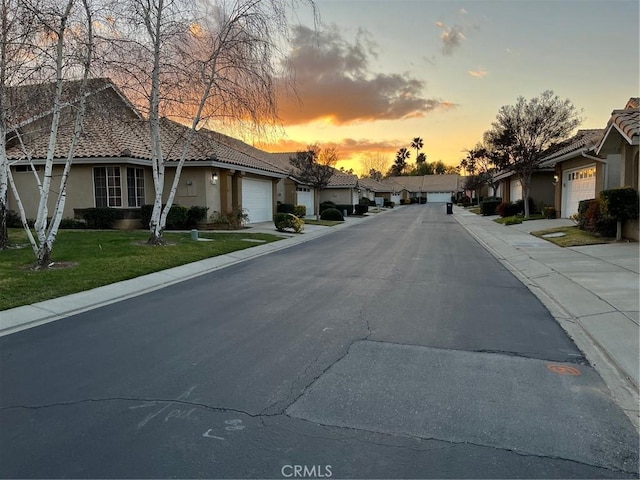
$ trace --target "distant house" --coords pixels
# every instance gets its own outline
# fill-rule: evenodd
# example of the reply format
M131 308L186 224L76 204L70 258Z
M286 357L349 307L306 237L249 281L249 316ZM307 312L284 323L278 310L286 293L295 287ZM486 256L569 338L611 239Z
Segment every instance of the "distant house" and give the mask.
M453 194L454 197L460 189L460 176L456 174L450 175L398 176L387 177L382 182L393 187L399 194L398 202L401 199L406 200L413 198L421 198L425 199L427 203L435 203L450 202Z
M378 203L382 203L385 201L392 201L392 196L394 192L394 187L388 184L386 184L370 178L359 178L358 183L359 199L366 198L374 202L378 199Z
M319 202L330 201L338 205L357 205L359 200L358 187L358 176L342 172L334 169L334 173L330 179L328 185L319 192Z
M119 225L123 228L139 227L139 212L142 205L153 203L154 196L149 127L148 121L141 116L121 92L106 78L91 81L83 129L75 153L67 189L67 198L63 217L74 217L74 210L95 207L110 207L122 210L126 220ZM276 204L276 184L288 175L286 171L263 160L259 154L251 154L250 148L232 148L230 138L206 129L199 129L187 151L186 159L174 203L186 206L207 206L209 215L218 212L226 213L239 208L246 210L251 223L271 220ZM41 174L46 157L51 110L41 110L14 122L7 152L14 178L28 217L35 217L37 210L37 186L29 164L29 157ZM164 117L161 121L161 139L167 166L165 178L165 196L167 195L174 176L176 166L185 145L188 128ZM68 94L63 107L63 118L59 129L54 158L54 181L61 175L73 129L73 111L78 99ZM17 89L12 98L19 99L49 91L51 85L35 85ZM9 209L17 210L16 199L9 193ZM18 143L16 132L20 133L24 143L24 148Z
M529 196L534 202L540 206L550 206L554 204L554 172L553 168L547 167L541 167L532 173ZM507 170L499 173L495 178L499 183L497 191L497 196L501 197L504 202L515 202L523 199L523 192L521 183L517 173Z

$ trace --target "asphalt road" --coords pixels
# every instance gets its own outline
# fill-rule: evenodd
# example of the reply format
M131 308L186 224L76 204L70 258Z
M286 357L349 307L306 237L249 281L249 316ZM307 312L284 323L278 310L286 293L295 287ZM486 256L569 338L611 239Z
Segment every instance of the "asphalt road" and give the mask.
M604 383L538 300L444 212L443 204L400 208L339 232L157 291L0 339L0 477L18 478L638 478L638 436L628 420L611 399Z

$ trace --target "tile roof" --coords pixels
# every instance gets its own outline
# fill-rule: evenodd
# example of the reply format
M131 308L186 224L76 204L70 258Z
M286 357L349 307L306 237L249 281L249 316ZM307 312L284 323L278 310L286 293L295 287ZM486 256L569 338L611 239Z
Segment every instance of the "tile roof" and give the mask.
M365 188L374 192L393 192L393 186L391 185L382 183L370 178L358 178L358 186Z
M616 127L624 137L632 143L633 137L638 137L640 134L640 110L636 109L629 109L625 110L613 110L610 123Z
M105 89L90 95L83 125L83 130L73 156L78 159L101 158L116 158L146 160L151 161L151 147L149 125L148 121L140 118L137 113L130 108L125 99L110 90ZM207 160L242 168L253 169L281 175L287 174L282 169L262 159L267 154L239 141L207 129L201 129L196 132L186 155L187 161L194 162ZM179 161L186 141L189 128L171 120L162 118L160 125L163 154L167 161ZM46 158L48 143L48 117L33 122L21 128L32 132L25 136L27 149L34 160L41 160ZM73 130L73 115L67 115L60 121L54 159L65 159L72 140ZM25 157L18 146L8 148L7 155L10 160L19 160Z
M553 166L561 158L573 153L578 155L583 151L587 150L595 146L601 139L605 131L604 129L581 129L574 136L563 142L549 149L549 153L540 161L541 166Z

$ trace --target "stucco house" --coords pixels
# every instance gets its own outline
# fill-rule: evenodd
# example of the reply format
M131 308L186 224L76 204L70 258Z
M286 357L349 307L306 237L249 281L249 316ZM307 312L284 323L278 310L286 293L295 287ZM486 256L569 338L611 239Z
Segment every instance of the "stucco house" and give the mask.
M394 187L399 194L397 202L401 199L418 198L426 199L426 203L435 203L450 202L452 195L455 195L460 189L460 176L456 174L449 174L447 175L402 176L391 176L383 180L384 183Z
M531 175L531 180L529 196L538 206L553 206L555 199L554 194L555 190L554 183L554 172L553 168L547 167L540 167ZM517 174L512 171L502 171L495 178L499 183L497 191L497 196L502 198L503 202L515 202L523 199L523 195L522 186Z
M382 204L386 201L392 201L391 198L394 192L394 187L388 184L386 184L370 178L358 178L358 193L360 199L366 198L373 202L377 202L378 204Z
M136 219L141 205L153 203L154 193L152 171L149 124L116 87L106 79L96 79L91 82L87 98L87 108L82 131L75 153L67 189L67 199L63 217L74 217L74 210L95 207L112 207L122 210L126 220L120 225L125 228L140 226ZM226 213L238 208L246 209L250 222L270 221L276 206L278 181L287 177L287 172L255 155L233 148L221 141L220 133L205 129L199 129L186 153L186 160L174 202L186 206L207 206L209 215L219 212ZM40 174L45 163L51 114L51 109L42 109L14 123L7 145L7 153L14 179L28 217L35 217L37 209L37 186L29 164L29 157ZM161 121L161 139L167 166L165 178L165 199L174 177L175 167L185 145L188 128L164 117ZM69 95L63 106L63 116L59 129L54 158L54 187L61 174L73 131L73 111L78 99ZM24 98L47 90L48 86L34 85L21 88L14 98ZM8 200L9 209L17 210L16 200L10 192ZM20 132L25 147L18 143L16 132Z
M602 190L624 187L631 187L638 189L640 182L639 155L640 143L640 98L632 97L627 102L624 108L613 111L604 129L579 131L566 148L558 151L544 159L542 165L554 168L556 184L555 189L555 207L559 217L568 218L577 213L579 201L598 197ZM638 239L638 221L625 222L623 234L626 238Z
M319 203L330 201L338 205L357 205L359 200L358 187L358 176L340 171L334 169L334 173L330 179L328 185L319 192Z

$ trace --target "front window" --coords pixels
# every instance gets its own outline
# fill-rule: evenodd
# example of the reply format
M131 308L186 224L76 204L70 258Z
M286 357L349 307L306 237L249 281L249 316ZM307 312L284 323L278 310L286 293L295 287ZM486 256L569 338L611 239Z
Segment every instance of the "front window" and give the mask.
M96 167L94 170L94 181L95 203L96 207L122 207L122 192L120 171L120 167Z
M140 168L127 167L127 181L128 203L128 207L139 207L143 206L145 202L144 187L144 170Z

